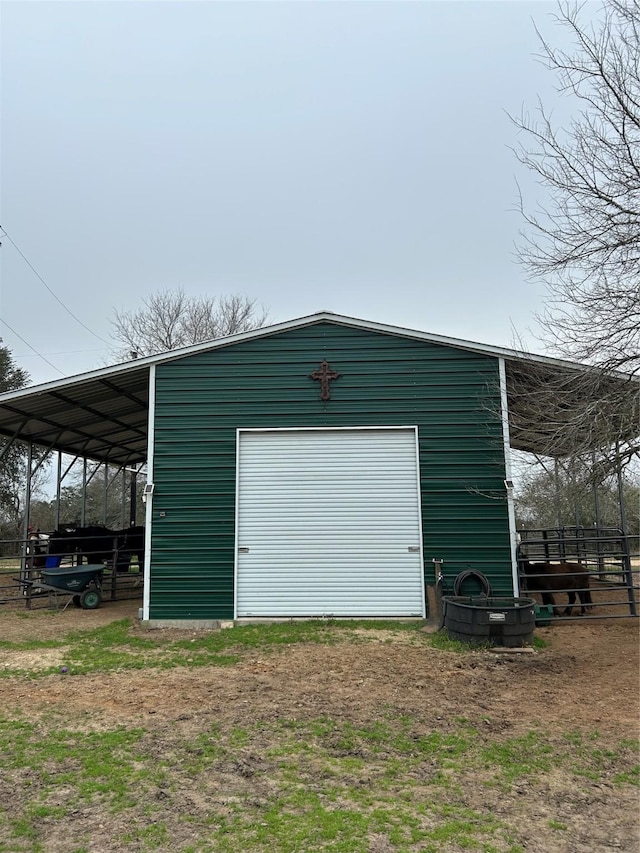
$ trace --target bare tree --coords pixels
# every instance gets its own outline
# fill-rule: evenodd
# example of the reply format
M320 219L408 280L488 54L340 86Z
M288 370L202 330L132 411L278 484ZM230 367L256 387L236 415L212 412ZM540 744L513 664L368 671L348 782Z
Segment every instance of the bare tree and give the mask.
M640 453L640 390L636 379L597 368L581 369L579 364L573 367L560 363L552 366L524 357L518 360L508 361L506 366L512 446L516 449L534 452L537 457L560 458L580 457L591 464L595 454L599 479L632 462Z
M150 355L261 327L267 320L267 312L258 306L256 301L240 295L191 297L186 295L182 289L159 291L143 300L144 307L136 311L114 312L113 335L120 345L115 353L116 357L125 358Z
M583 5L562 2L554 20L571 34L575 48L570 52L554 48L539 32L542 62L557 78L559 91L572 97L580 108L567 127L556 127L550 112L540 101L535 118L525 112L514 121L526 140L514 151L520 162L533 172L548 194L548 202L533 213L520 196L520 208L526 224L518 254L530 274L548 284L548 299L539 319L547 341L556 351L573 358L632 373L640 371L640 0L608 0L592 23L583 23Z
M534 468L528 469L515 495L516 513L520 526L531 528L553 528L563 526L581 526L592 527L597 525L616 528L622 526L616 476L608 476L601 482L594 478L594 470L591 464L572 459L568 466L541 463ZM637 474L628 471L623 479L622 494L626 509L627 534L637 536L640 531L640 484ZM595 492L597 488L599 509L596 512Z
M542 341L555 352L588 365L585 369L544 370L534 363L510 366L510 389L514 431L546 457L597 457L600 477L630 462L640 449L639 387L640 359L640 0L608 0L591 22L585 22L583 4L560 2L554 20L571 34L574 47L568 51L557 49L538 32L541 46L540 61L556 76L559 91L571 98L578 108L568 126L559 126L541 101L533 118L526 112L513 120L524 138L514 154L546 191L547 202L532 212L520 196L520 210L525 222L518 255L531 277L546 282L548 295L539 317Z

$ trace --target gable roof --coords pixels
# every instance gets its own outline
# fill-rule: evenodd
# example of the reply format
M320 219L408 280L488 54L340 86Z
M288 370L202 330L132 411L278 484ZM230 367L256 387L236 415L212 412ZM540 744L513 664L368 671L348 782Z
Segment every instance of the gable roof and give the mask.
M150 368L197 354L321 323L329 323L441 345L504 359L507 366L507 391L510 397L510 410L516 403L516 382L544 383L545 377L553 377L560 371L570 374L583 373L586 366L568 361L335 314L324 311L312 315L154 355L6 393L0 395L0 435L31 442L49 449L119 465L132 465L145 461L147 453L149 382ZM512 428L512 447L541 453L542 428L528 422L526 427ZM622 382L628 379L622 376L611 381Z

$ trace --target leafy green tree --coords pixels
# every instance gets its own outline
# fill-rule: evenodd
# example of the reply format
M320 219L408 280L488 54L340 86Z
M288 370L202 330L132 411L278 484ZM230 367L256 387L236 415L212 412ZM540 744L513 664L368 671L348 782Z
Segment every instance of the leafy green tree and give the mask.
M0 505L0 535L2 539L21 536L21 522L24 509L23 498L26 475L26 446L18 441L11 444L10 439L0 439ZM18 390L28 384L30 380L29 374L16 364L8 347L0 346L0 392Z
M28 448L26 443L2 438L0 444L0 542L4 541L5 545L0 549L3 553L13 555L20 550L19 541L23 536L23 530L28 463ZM28 372L17 365L9 348L5 346L0 346L0 392L19 390L29 384L30 380ZM33 470L38 469L32 479L32 499L38 495L47 476L48 454L40 448L32 447L32 462Z

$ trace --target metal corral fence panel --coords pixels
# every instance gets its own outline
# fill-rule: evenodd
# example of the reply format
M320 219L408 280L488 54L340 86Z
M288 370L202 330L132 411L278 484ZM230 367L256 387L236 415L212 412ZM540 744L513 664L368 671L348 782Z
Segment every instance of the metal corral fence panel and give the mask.
M554 621L583 618L600 619L625 618L638 615L638 596L640 592L640 560L638 537L627 536L620 528L603 528L562 527L561 528L519 530L519 573L521 590L541 599L543 604L554 607L550 618Z
M40 540L33 537L26 539L0 539L0 606L23 606L27 608L57 606L56 596L46 591L38 591L38 582L41 578L42 570L47 568L48 557L45 539ZM102 588L104 599L111 601L142 598L143 574L137 563L132 561L127 572L114 571L113 567L118 565L118 550L113 548L113 537L106 537L100 552L101 557L109 551L110 557L104 561L96 559L98 554L86 551L65 556L57 562L60 567L72 567L85 562L104 562L104 571L102 579Z

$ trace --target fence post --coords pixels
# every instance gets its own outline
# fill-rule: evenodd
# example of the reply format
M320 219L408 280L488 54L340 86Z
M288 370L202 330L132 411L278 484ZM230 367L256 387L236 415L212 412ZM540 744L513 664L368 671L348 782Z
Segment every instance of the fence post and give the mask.
M25 501L24 508L22 554L20 574L20 580L26 580L30 579L31 573L29 562L29 536L30 504L31 498L33 445L29 441L27 451L27 463L26 467L27 477L25 491ZM30 596L27 594L27 608L30 609Z
M634 591L633 574L631 568L631 560L629 544L629 538L627 533L622 472L622 466L618 456L617 475L617 487L619 503L619 509L621 525L623 552L624 574L627 585L630 611L632 616L637 616L637 611Z

